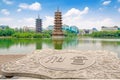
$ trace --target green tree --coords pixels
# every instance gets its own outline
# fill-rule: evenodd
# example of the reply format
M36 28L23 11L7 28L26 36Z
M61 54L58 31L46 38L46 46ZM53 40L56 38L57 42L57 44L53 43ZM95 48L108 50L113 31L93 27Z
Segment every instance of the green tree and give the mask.
M10 36L15 33L14 29L7 27L4 29L0 29L0 36Z

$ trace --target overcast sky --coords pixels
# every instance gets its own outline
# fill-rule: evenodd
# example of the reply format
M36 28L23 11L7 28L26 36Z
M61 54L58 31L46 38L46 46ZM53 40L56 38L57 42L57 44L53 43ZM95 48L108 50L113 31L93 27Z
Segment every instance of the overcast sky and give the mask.
M59 5L60 11L62 11L63 24L70 25L70 26L75 25L81 29L89 29L94 27L100 30L101 26L111 26L109 27L116 26L114 25L120 26L120 0L0 0L0 25L9 25L9 26L14 28L15 27L22 27L24 26L35 27L35 19L36 19L38 14L40 14L40 16L43 20L43 28L45 28L49 25L53 25L54 23L54 13L56 10Z

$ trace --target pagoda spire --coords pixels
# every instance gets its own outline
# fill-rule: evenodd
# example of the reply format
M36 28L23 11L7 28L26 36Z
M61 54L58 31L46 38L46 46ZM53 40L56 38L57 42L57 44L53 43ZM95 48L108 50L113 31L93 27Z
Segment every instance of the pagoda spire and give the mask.
M38 19L40 19L40 15L38 13Z
M57 8L57 12L59 12L59 5Z

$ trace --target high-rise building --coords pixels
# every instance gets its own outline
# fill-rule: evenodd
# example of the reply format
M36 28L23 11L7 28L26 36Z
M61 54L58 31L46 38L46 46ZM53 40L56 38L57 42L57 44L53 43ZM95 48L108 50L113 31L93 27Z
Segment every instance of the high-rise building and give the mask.
M60 37L64 36L64 34L62 30L62 15L60 11L59 12L59 8L56 13L55 11L55 18L54 22L55 26L54 24L54 30L52 34L53 38L55 36L56 37Z
M42 18L41 20L38 14L38 18L36 20L36 32L42 32Z

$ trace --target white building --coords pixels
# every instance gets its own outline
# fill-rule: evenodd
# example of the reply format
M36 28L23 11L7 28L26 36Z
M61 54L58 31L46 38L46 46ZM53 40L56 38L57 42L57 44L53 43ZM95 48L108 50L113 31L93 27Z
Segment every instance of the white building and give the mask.
M23 31L35 31L35 27L30 27L24 26L23 29Z
M80 34L83 34L81 35L86 34L90 34L94 32L95 32L99 31L95 28L91 28L93 29L82 29L80 32Z
M114 31L118 30L118 26L109 27L103 26L101 28L102 31Z

